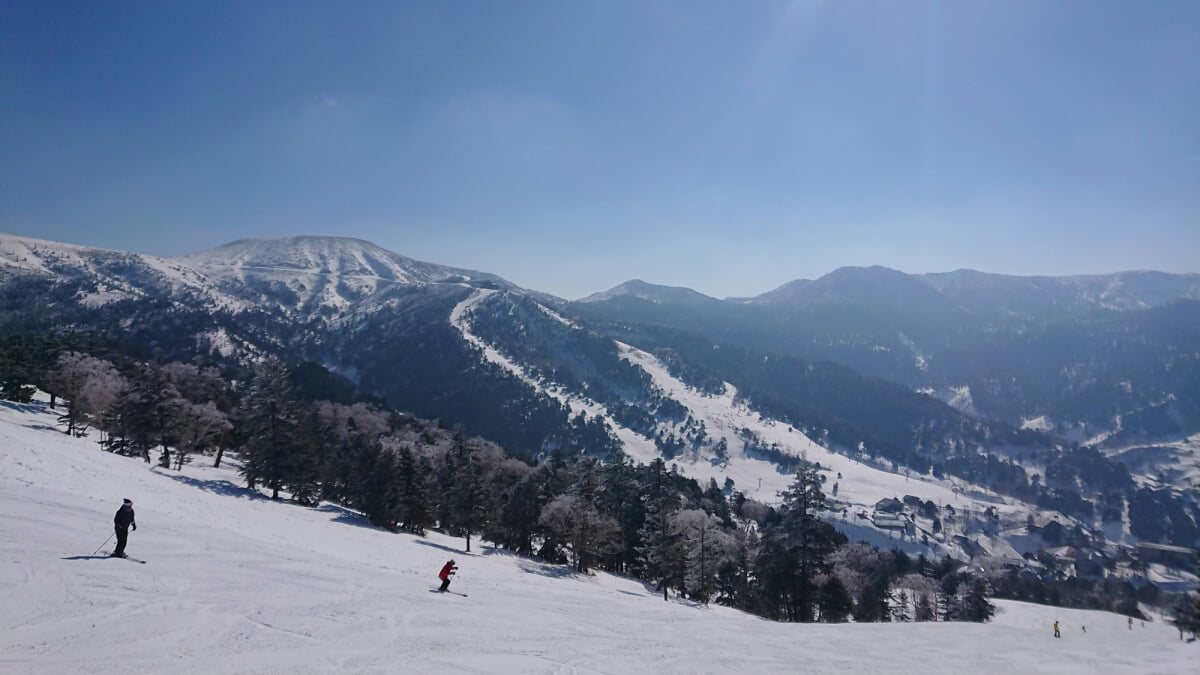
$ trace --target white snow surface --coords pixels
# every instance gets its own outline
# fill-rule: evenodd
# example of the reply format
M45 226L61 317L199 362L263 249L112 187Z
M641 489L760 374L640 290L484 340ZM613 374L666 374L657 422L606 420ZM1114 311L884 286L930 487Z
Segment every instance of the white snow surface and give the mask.
M831 672L1187 672L1197 648L1179 643L1175 631L1157 622L1129 632L1121 616L999 601L1000 614L990 625L940 624L809 626L772 623L725 608L666 601L634 580L603 574L584 577L485 547L467 555L460 540L433 534L423 539L371 529L358 515L330 504L313 510L272 501L241 488L234 469L196 464L177 474L99 451L93 442L52 431L53 417L40 406L6 406L0 409L0 502L3 506L3 640L0 644L0 670L6 673L47 672L313 673L336 672ZM134 499L141 529L130 534L130 553L150 559L148 565L91 557L92 540L109 534L108 520L122 496ZM431 594L436 569L451 555L462 568L452 588L470 594L469 598ZM1060 618L1066 638L1050 638L1050 623Z
M725 437L731 450L728 465L715 464L703 458L675 462L683 474L705 482L711 476L721 484L725 476L732 477L739 490L760 501L778 503L776 493L788 487L795 476L775 471L769 462L745 457L738 430L747 428L768 444L775 443L788 454L798 457L806 454L809 461L819 463L827 477L824 491L829 494L835 481L839 483L837 500L869 509L879 500L912 494L926 500L983 510L990 506L1001 512L1018 511L1022 506L997 497L981 495L981 499L975 499L960 491L956 494L952 483L885 471L827 449L787 424L762 416L736 400L737 389L725 382L725 393L719 396L706 395L670 375L665 365L651 354L621 343L621 355L647 372L662 391L688 408L696 419L704 420L708 435L715 439ZM758 486L757 479L762 477L762 487Z
M1049 432L1053 431L1053 423L1044 415L1032 418L1025 418L1022 420L1021 429Z
M1158 620L1129 631L1123 616L997 600L998 616L989 624L882 624L808 625L776 623L719 606L706 607L662 596L635 580L602 573L585 576L478 544L467 554L460 538L392 534L369 526L358 514L334 505L307 508L271 500L245 489L232 466L213 468L206 457L176 473L104 452L92 440L68 437L56 429L44 400L28 406L0 402L0 522L0 673L31 673L706 673L1193 673L1200 648L1180 642L1176 631ZM145 565L92 555L111 532L111 517L125 496L134 501L139 529L130 533L129 554L149 561ZM451 588L470 597L434 593L438 568L450 557L461 567ZM1051 623L1061 620L1064 639L1052 638Z

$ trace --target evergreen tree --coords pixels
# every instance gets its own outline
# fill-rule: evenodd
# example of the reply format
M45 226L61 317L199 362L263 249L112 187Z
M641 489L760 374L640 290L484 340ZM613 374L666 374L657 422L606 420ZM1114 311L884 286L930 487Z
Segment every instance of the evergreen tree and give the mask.
M891 620L890 602L891 598L890 587L890 581L885 568L880 567L871 575L862 591L854 611L854 620L861 623L870 622L886 622Z
M718 571L717 588L720 595L719 601L729 606L743 610L748 610L752 607L753 597L751 578L751 560L755 557L758 544L758 537L754 532L744 533L740 530L733 533L735 544L731 555Z
M816 514L825 506L819 473L807 460L802 460L792 486L784 495L780 522L766 530L757 567L766 604L777 617L789 621L811 622L818 603L816 577L830 570L829 556L839 544L847 540L831 526L819 520Z
M243 403L239 416L242 426L244 463L241 473L247 479L248 487L253 489L261 482L272 491L271 499L277 499L289 476L290 455L296 450L299 443L300 409L293 396L293 392L285 366L277 360L272 360L260 371Z
M975 578L963 600L962 619L973 622L987 622L994 614L995 608L988 600L987 582L981 578Z
M6 337L0 334L0 399L8 400L18 403L30 403L36 390L32 384L35 380L36 366L36 349L31 341L20 335Z
M287 456L284 480L284 487L291 493L293 501L306 505L316 505L321 489L320 481L325 449L323 439L328 437L328 431L313 412L310 407L296 402L297 410L301 413L297 421L293 443Z
M127 387L123 388L113 406L112 433L109 440L109 449L124 454L139 454L149 464L150 450L157 446L161 448L160 465L169 466L170 457L168 447L177 444L176 431L183 399L158 366L151 363L140 364Z
M820 587L818 601L820 620L827 623L840 623L845 621L850 615L853 610L853 600L844 585L836 575L830 575Z
M487 491L481 475L481 468L472 455L471 448L464 444L454 450L456 472L447 495L448 512L450 520L449 525L451 530L465 537L465 551L470 552L472 533L483 529L486 515L489 510L487 506Z
M501 510L500 544L522 555L531 555L534 551L534 539L539 530L538 522L542 507L547 501L543 490L544 482L541 469L529 473L513 486Z
M922 594L917 598L914 614L914 620L918 622L927 622L936 620L935 609L931 602L928 594Z
M646 578L657 582L665 601L668 597L669 587L678 582L680 575L681 559L677 538L671 527L672 520L681 503L679 495L669 488L665 465L661 459L656 459L649 467L643 500L645 515L643 526L638 532L639 544L636 550L642 573Z
M362 449L364 459L369 458L370 466L369 470L360 474L362 481L357 491L357 500L363 513L374 525L394 531L400 516L401 498L398 486L400 479L396 453L383 447L379 441L368 441L364 437L355 441Z
M411 452L406 446L397 453L398 475L400 482L400 519L406 530L414 534L423 535L426 528L432 525L432 511L429 506L430 494L430 485L432 472L427 458L422 457L420 461L416 460Z

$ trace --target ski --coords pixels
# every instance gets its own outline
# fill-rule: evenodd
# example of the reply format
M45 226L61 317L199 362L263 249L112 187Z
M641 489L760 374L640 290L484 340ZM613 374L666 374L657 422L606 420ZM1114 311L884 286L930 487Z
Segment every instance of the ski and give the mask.
M435 588L430 590L430 592L437 593L451 594L466 598L468 596L467 594L449 590L443 591Z
M118 558L123 559L142 564L146 564L146 561L128 556L114 556L110 554L108 557L113 558Z

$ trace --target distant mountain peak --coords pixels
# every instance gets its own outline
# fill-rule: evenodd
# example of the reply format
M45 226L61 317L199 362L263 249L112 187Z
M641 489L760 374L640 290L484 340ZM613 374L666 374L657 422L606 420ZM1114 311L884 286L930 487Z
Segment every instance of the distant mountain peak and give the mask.
M509 290L517 287L496 275L420 261L395 253L365 240L347 237L300 235L277 238L255 238L238 240L215 248L181 257L177 260L212 273L223 274L243 274L247 271L314 274L338 277L366 277L399 283L486 282Z
M602 302L622 297L632 297L659 304L667 302L677 303L682 302L721 302L716 299L688 288L652 284L639 279L634 279L618 285L610 289L581 298L576 302L585 303L593 303Z

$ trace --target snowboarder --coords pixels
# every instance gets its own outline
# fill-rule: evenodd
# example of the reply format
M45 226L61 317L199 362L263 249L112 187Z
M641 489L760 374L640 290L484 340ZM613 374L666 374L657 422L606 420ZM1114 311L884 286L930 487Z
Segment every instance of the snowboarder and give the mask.
M112 554L113 557L126 557L125 550L128 534L129 527L136 531L137 527L132 502L130 499L126 498L121 506L116 513L114 519L114 523L117 542L116 548Z
M1059 622L1056 620L1053 625L1054 635L1055 638L1060 638Z
M1132 630L1132 617L1128 618L1128 629L1131 630Z
M442 581L439 592L443 592L447 591L452 576L458 568L455 564L455 560L451 559L442 568L438 576Z

